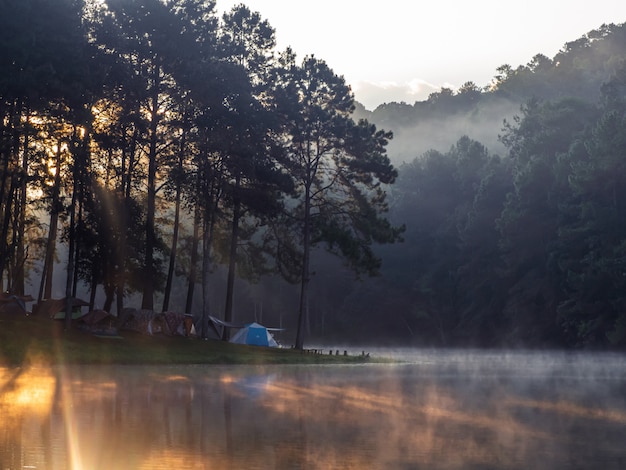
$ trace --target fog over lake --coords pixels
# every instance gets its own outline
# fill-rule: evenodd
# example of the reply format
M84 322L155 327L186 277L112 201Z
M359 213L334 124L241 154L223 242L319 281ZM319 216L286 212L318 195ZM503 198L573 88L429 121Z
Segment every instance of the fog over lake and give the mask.
M620 469L626 467L626 362L621 354L407 350L375 350L372 355L400 358L405 362L351 366L277 366L77 367L53 369L0 369L0 469L157 469L164 468L215 469L241 468L260 469L417 469L544 469L589 468Z

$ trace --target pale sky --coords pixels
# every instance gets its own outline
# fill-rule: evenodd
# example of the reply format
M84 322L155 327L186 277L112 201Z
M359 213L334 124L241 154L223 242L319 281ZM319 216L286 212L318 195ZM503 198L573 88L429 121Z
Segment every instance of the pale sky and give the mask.
M355 92L356 99L371 109L384 102L404 101L410 104L426 99L431 92L446 86L454 89L471 80L481 87L487 85L496 74L496 68L506 63L514 67L528 63L538 52L552 58L565 44L606 23L626 23L626 0L529 0L519 1L487 0L472 2L465 0L432 1L402 0L217 0L217 9L221 13L242 2L258 13L275 28L279 51L290 45L300 60L311 54L326 61L336 74L343 76Z

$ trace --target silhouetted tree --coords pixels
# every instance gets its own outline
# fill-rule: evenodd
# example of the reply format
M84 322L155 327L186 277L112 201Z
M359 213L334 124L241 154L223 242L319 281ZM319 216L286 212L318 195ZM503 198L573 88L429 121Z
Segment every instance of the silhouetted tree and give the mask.
M285 118L285 146L289 159L289 169L296 182L298 195L289 225L294 229L302 250L300 279L301 289L298 315L299 319L295 347L302 350L304 339L304 322L308 301L311 251L314 246L323 242L331 252L341 255L355 271L374 274L380 266L380 259L373 253L372 244L397 241L401 230L393 227L381 215L386 209L384 184L392 183L397 175L385 153L385 147L391 135L364 121L356 123L352 120L353 96L343 79L334 74L323 61L307 56L299 67L288 57L282 77L280 102Z

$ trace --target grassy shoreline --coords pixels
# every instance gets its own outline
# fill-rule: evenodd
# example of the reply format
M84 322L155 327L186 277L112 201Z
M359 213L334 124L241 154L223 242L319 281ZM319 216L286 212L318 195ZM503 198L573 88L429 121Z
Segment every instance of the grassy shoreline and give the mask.
M281 349L239 345L213 340L204 341L193 338L154 336L149 336L128 332L122 332L120 337L98 337L74 328L66 331L62 322L35 315L28 316L4 314L0 318L0 366L7 367L34 365L46 366L72 364L103 365L119 364L148 365L199 364L351 364L367 362L372 359L360 355L348 356L324 354L308 354L292 349Z

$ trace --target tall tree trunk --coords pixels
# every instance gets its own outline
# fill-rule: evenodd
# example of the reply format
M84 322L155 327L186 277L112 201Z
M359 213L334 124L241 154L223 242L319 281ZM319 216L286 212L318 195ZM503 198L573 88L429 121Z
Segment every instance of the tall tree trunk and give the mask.
M180 181L176 181L175 208L175 214L172 241L168 267L168 272L164 295L163 306L162 311L166 312L169 308L170 297L174 274L178 239L179 233L180 216L181 196L181 186ZM178 178L182 177L184 155L185 143L185 135L183 131L180 145L178 163Z
M237 248L239 240L239 225L241 213L241 204L237 192L239 189L240 179L238 175L236 183L235 194L233 201L233 214L231 232L231 238L229 254L229 266L227 278L227 286L225 304L224 322L232 322L234 286L236 268ZM230 328L223 328L222 340L227 341L230 339Z
M84 135L79 135L80 131L75 125L72 140L73 165L72 178L73 176L72 194L68 235L68 258L66 278L66 305L65 328L67 330L71 329L72 313L72 302L76 295L77 271L78 252L77 248L79 244L77 239L76 220L77 205L81 206L82 196L85 179L87 171L87 163L89 159L89 135L86 129ZM83 212L79 207L79 214Z
M103 304L103 311L110 312L114 301L116 296L116 289L114 284L109 283L105 283L104 288L105 296L105 300Z
M79 276L79 264L81 260L80 255L80 245L82 240L78 232L75 235L76 242L75 245L75 263L73 275L72 297L77 297L77 292ZM82 188L79 190L78 205L78 211L76 225L77 227L81 227L83 223L83 205L82 201L84 200L84 192Z
M206 204L204 212L203 252L202 269L202 294L203 299L202 318L202 338L205 339L208 337L208 324L210 312L210 282L211 266L211 247L213 239L218 203L219 205L219 196L214 192L213 206Z
M138 134L138 130L135 126L131 140L130 144L128 160L128 167L125 178L122 185L122 189L126 200L130 200L131 195L132 183L132 175L134 171L136 158L137 144L139 135Z
M75 226L76 212L75 207L77 202L78 184L78 164L75 156L74 161L72 198L70 210L69 231L69 236L68 259L66 275L66 287L65 294L66 298L65 313L65 320L64 324L66 331L71 328L72 317L73 297L72 292L74 272L75 254L75 250L76 242L75 238L76 234Z
M310 277L310 251L311 229L311 189L310 184L308 181L305 187L303 238L303 255L301 271L301 287L299 307L297 332L295 346L296 349L303 349L304 341L304 329L305 319L308 303L308 292Z
M134 168L137 158L137 150L139 135L139 131L136 124L133 123L132 132L128 146L124 148L122 158L122 178L120 192L124 202L124 210L120 217L119 223L120 227L121 239L116 248L117 263L116 287L115 291L116 309L119 318L123 309L124 301L126 278L126 237L128 229L128 218L132 189ZM127 139L124 139L125 144ZM126 137L126 130L124 134Z
M116 310L119 318L123 309L126 279L126 255L127 251L126 238L128 231L131 195L131 179L134 166L136 146L138 136L137 129L135 128L131 142L129 155L128 170L126 181L122 183L121 194L123 201L124 208L119 220L121 239L117 245L115 251L117 258L116 290L115 294L116 298Z
M13 147L11 142L14 141L15 133L17 132L15 118L15 104L12 102L7 111L6 122L10 125L6 126L4 125L5 115L0 116L3 121L0 128L3 130L0 152L2 172L0 176L0 195L3 196L6 188L6 182L10 172L10 163L13 152Z
M156 198L156 177L157 155L157 143L159 100L160 72L156 58L153 63L153 69L151 107L150 137L148 161L148 177L147 200L146 225L145 259L144 266L144 281L143 288L142 309L154 310L155 275L154 251L156 246L155 220Z
M193 234L190 261L190 268L189 273L188 286L185 309L185 313L190 314L193 306L193 300L197 275L196 272L199 255L198 251L199 247L200 214L200 207L196 205L194 217Z
M2 160L2 178L0 182L0 288L4 289L2 282L5 269L10 266L9 258L10 254L8 237L10 224L15 205L14 195L16 190L16 173L19 159L20 141L20 121L21 117L20 104L14 102L11 107L11 112L8 118L11 126L10 144L8 134L7 137L7 143ZM9 275L7 279L10 288L11 280Z
M55 166L56 170L52 198L52 207L50 217L49 231L41 283L38 298L39 303L43 298L48 299L52 297L52 285L54 269L54 255L56 247L56 243L58 224L58 220L60 209L61 163L61 147L62 143L59 140L57 151Z
M97 290L97 282L93 278L90 284L90 289L89 310L93 310L95 306L95 301Z
M2 215L0 230L0 276L8 266L8 259L10 255L10 250L8 238L9 236L9 229L11 225L11 217L13 213L14 201L14 195L16 191L16 177L14 174L9 176L9 186L6 193L1 196L5 198L4 212ZM6 288L10 289L10 279L8 275L7 278L9 284Z
M211 271L210 258L210 253L212 238L212 224L211 215L207 209L205 209L203 229L203 242L202 265L202 330L201 335L202 339L208 339L208 324L210 313L210 297L209 280Z
M163 306L163 311L167 311L169 308L170 297L174 274L176 258L176 254L179 232L181 199L180 188L178 188L176 192L175 209L175 215L172 240L168 268L168 272L164 295Z
M126 241L126 236L128 233L128 223L130 208L130 196L124 196L123 203L124 204L122 212L119 217L119 223L120 239L115 248L115 254L117 258L117 264L115 283L116 287L115 291L116 307L117 315L119 319L124 307L124 290L126 283L126 254L127 250Z
M119 319L122 311L124 307L123 299L124 301L124 292L123 281L121 281L122 283L117 285L116 292L116 312Z
M17 229L16 258L14 273L13 288L16 295L24 295L25 291L25 265L26 259L24 238L26 229L26 216L27 194L29 163L29 151L30 141L29 137L30 117L30 111L27 106L24 112L25 116L24 133L22 155L22 175L20 183L19 208L18 224Z
M14 208L11 217L11 236L10 249L7 258L5 262L8 266L9 272L7 278L8 285L6 291L17 294L15 283L17 268L17 253L19 242L19 226L21 202L20 201L21 176L16 177L16 190L17 194L14 201Z

